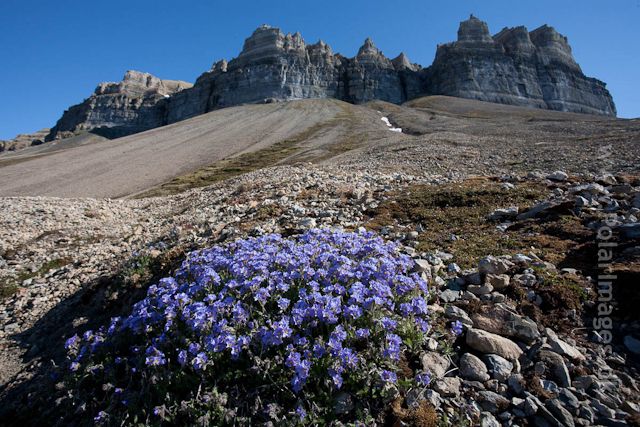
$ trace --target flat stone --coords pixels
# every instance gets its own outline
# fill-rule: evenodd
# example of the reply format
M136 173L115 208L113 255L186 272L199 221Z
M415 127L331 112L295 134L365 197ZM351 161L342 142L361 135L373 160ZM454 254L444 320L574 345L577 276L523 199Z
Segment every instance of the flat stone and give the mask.
M476 328L500 335L513 337L530 345L541 338L535 322L528 318L523 317L518 314L506 304L501 303L493 306L483 306L471 318Z
M466 339L466 343L473 348L486 354L496 354L501 356L508 360L517 360L522 353L523 353L519 346L509 339L478 329L471 329L467 332Z
M556 171L552 173L547 175L546 178L555 181L564 181L568 179L568 174L562 171Z
M557 337L549 337L548 342L551 346L554 351L575 361L580 362L585 361L585 356L578 350L573 346L564 341Z
M490 294L493 290L493 286L489 284L486 284L481 286L479 285L470 285L467 287L467 291L479 297L479 296L484 295Z

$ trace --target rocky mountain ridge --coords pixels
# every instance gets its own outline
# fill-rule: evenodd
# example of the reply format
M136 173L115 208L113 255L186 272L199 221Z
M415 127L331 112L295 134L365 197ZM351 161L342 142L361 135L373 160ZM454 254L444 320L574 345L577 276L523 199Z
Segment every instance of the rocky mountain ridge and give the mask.
M114 137L130 134L187 119L217 109L244 104L286 101L308 98L334 98L357 104L377 99L399 104L420 96L438 94L522 106L609 116L616 116L615 106L604 82L585 76L573 57L566 37L546 25L529 33L525 27L506 28L492 37L486 23L473 16L461 23L457 41L438 46L434 63L427 68L411 63L404 53L393 59L386 58L369 38L352 59L339 53L334 54L330 46L320 40L315 44L307 45L299 33L284 35L280 29L262 25L247 39L239 56L228 62L224 59L215 62L210 70L202 74L193 85L184 82L160 80L149 74L128 71L121 83L102 83L91 97L66 111L46 140L59 139L77 131L101 129Z
M42 144L47 136L52 131L48 128L46 128L41 130L34 133L24 134L19 134L14 138L10 140L0 140L0 153L7 151L13 151L22 149L30 146L34 146Z

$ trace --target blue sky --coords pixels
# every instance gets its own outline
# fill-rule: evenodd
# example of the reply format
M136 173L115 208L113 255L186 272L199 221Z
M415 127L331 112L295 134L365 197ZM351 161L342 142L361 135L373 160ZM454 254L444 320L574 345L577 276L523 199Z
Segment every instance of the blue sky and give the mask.
M282 29L284 33L299 31L307 43L316 43L320 37L336 51L352 58L368 36L390 59L404 51L412 62L427 66L432 63L437 44L456 40L459 21L467 20L470 13L487 22L492 35L507 27L525 25L530 31L546 23L568 37L574 55L586 75L606 82L616 104L619 117L640 117L640 92L638 74L640 67L640 0L579 1L539 0L534 2L459 0L454 2L412 1L319 1L195 1L133 0L85 1L1 0L0 8L0 75L2 102L0 106L0 139L11 139L19 133L27 133L55 125L64 110L90 96L99 82L120 81L128 69L147 72L161 78L193 82L216 61L224 57L229 60L238 55L245 40L255 28L265 23Z

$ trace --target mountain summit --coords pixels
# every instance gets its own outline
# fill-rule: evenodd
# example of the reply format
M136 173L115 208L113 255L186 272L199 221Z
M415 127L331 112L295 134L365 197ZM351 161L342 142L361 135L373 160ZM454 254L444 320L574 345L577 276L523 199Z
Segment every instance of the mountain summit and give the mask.
M102 83L90 98L66 111L46 140L63 138L81 130L101 131L114 136L121 136L184 120L217 109L249 103L263 103L311 98L334 98L356 104L379 100L398 104L424 95L444 95L521 106L608 116L616 116L615 106L604 82L585 76L573 56L566 37L546 25L530 32L524 27L506 28L491 37L487 23L471 15L470 19L460 23L457 41L439 45L432 65L426 68L410 62L404 53L392 60L384 56L371 39L367 38L353 59L334 52L323 40L308 46L299 33L284 35L280 29L264 25L256 29L246 41L239 56L228 62L223 59L199 77L194 85L183 82L161 80L148 74L129 71L121 83Z

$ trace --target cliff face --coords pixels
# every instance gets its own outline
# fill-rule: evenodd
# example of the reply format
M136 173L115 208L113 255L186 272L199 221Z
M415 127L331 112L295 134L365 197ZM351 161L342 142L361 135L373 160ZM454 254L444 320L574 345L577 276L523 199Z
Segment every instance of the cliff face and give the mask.
M238 57L228 63L224 60L215 63L211 70L199 77L193 88L183 91L170 100L168 123L175 122L216 109L247 103L282 101L309 98L335 98L354 103L361 103L376 99L397 103L406 101L408 94L403 88L400 76L393 64L376 47L371 39L367 39L356 57L349 59L340 54L334 54L330 46L320 40L317 44L307 45L299 33L283 35L280 29L264 25L256 30L245 42L243 49ZM411 86L412 96L419 91Z
M528 33L526 27L506 28L492 38L485 23L472 16L469 20L461 23L458 35L458 41L438 46L434 63L423 74L425 92L429 93L481 100L490 102L581 113L615 116L616 112L614 103L603 82L585 76L573 57L567 39L546 25Z
M92 95L82 103L71 107L51 130L47 137L47 141L63 138L78 131L87 130L101 131L109 136L118 137L150 129L166 124L166 110L169 97L183 89L190 88L192 84L180 81L161 80L147 73L142 73L134 71L127 71L122 81L118 83L101 83Z
M573 112L615 116L615 105L603 82L585 76L573 57L567 39L546 25L530 32L524 27L506 28L492 37L486 23L472 16L469 20L461 22L457 41L438 46L434 63L426 69L411 63L403 53L391 61L368 38L353 59L332 52L332 48L321 40L315 44L307 45L299 33L283 35L280 29L265 25L259 28L247 39L238 59L218 61L192 85L185 82L162 80L148 74L128 71L121 83L102 83L90 98L66 111L48 137L48 141L82 130L108 131L110 136L121 136L179 121L218 109L242 104L330 97L353 103L362 103L376 99L398 103L421 96L439 94L506 104Z

